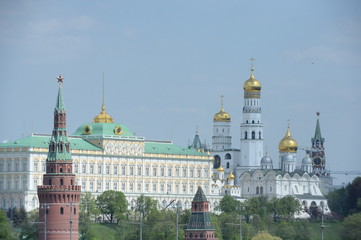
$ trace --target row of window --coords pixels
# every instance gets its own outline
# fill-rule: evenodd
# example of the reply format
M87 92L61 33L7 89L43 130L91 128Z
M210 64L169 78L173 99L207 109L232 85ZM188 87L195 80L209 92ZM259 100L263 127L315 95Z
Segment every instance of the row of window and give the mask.
M21 179L23 180L16 179L12 181L11 179L6 180L0 179L0 190L26 190L27 186L27 180L25 179Z
M173 168L160 167L158 173L158 167L154 167L146 166L145 167L139 166L131 166L133 165L128 166L128 171L127 170L127 166L124 164L118 168L119 165L113 165L112 170L110 165L105 165L105 174L115 174L125 175L128 173L128 175L149 176L170 176L181 177L179 176L186 177L198 177L198 178L202 177L202 168L193 169L195 168L190 168L188 174L186 166L181 168L177 166L173 172ZM79 164L75 163L74 166L74 173L78 173L103 174L103 165L99 164L100 165L90 164L89 166L89 170L87 173L87 164L81 164L81 170ZM203 172L203 177L208 178L209 176L209 169L204 167ZM144 167L144 174L142 170ZM179 172L182 171L182 173Z
M103 181L90 181L88 185L86 181L81 182L82 191L99 192L111 190L126 192L155 193L184 193L193 194L196 188L195 189L196 184L178 183L174 183L170 182L167 183L163 182L160 183L156 182L151 182L153 183L147 182L144 183L140 182L129 182L128 184L124 181L120 182L119 186L117 181L112 182L108 181L103 185ZM208 192L208 186L204 186L205 192ZM104 186L104 190L103 187Z
M14 160L8 159L5 161L4 159L0 159L0 172L14 172L27 171L27 160L25 159L21 160L23 161L18 160L12 161Z
M256 132L254 131L251 132L251 136L250 136L251 138L248 137L248 133L246 130L244 133L244 139L249 139L247 138L252 139L256 139ZM262 135L260 130L258 133L258 139L262 139Z

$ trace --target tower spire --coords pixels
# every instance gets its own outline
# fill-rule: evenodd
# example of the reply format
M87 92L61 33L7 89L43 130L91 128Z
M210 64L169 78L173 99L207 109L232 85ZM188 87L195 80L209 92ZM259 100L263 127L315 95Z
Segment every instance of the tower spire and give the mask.
M62 95L62 87L64 76L63 78L60 74L57 78L59 86L58 91L57 103L56 104L55 111L65 111L65 108Z
M314 138L317 139L321 140L322 139L320 125L319 121L320 113L321 112L316 112L317 118L317 120L316 125Z

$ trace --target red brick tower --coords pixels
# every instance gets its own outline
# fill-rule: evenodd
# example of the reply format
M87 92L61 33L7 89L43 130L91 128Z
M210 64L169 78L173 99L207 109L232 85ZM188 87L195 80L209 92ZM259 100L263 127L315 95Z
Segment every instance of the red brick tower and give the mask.
M192 202L191 217L187 228L185 232L186 235L185 240L220 240L216 237L216 233L212 225L209 210L209 204L203 191L199 186L197 192Z
M46 173L43 177L43 185L38 186L38 195L40 204L39 209L39 214L40 222L44 223L39 225L39 240L67 240L71 239L78 240L78 228L79 210L78 206L80 199L81 187L75 185L75 174L72 173L72 161L70 143L68 139L66 128L66 114L62 96L62 89L63 77L59 76L58 79L59 86L57 102L54 111L54 127L49 144L48 156L46 160Z

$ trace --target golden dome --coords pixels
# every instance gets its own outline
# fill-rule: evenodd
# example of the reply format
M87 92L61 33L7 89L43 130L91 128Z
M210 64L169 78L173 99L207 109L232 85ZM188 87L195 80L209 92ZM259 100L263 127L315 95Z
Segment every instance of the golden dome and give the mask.
M235 178L235 177L232 172L228 175L228 180L234 180Z
M218 113L214 115L214 121L230 122L231 118L230 114L228 114L228 113L224 111L223 106L220 111L219 113L218 111Z
M280 152L297 152L298 145L296 141L291 137L290 128L289 126L288 128L285 137L281 140L278 147Z
M105 107L103 103L101 113L98 115L93 119L93 123L113 123L113 121L112 117L105 112Z
M249 91L253 92L255 91L259 92L261 89L261 83L257 80L255 79L254 74L254 69L252 65L251 70L251 74L250 78L246 81L244 83L243 87L244 91Z
M222 166L221 166L216 170L219 172L224 172L224 170Z
M224 111L223 104L223 97L225 96L221 95L221 110L217 113L214 115L214 121L229 122L231 121L231 115Z

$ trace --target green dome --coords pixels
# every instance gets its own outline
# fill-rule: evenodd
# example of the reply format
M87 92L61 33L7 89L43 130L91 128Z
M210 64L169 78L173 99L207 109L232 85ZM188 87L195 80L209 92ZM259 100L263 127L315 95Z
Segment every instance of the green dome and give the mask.
M76 136L88 136L86 135L93 136L105 136L103 135L112 136L134 136L133 132L123 125L115 123L87 123L82 125L75 131L73 135Z

